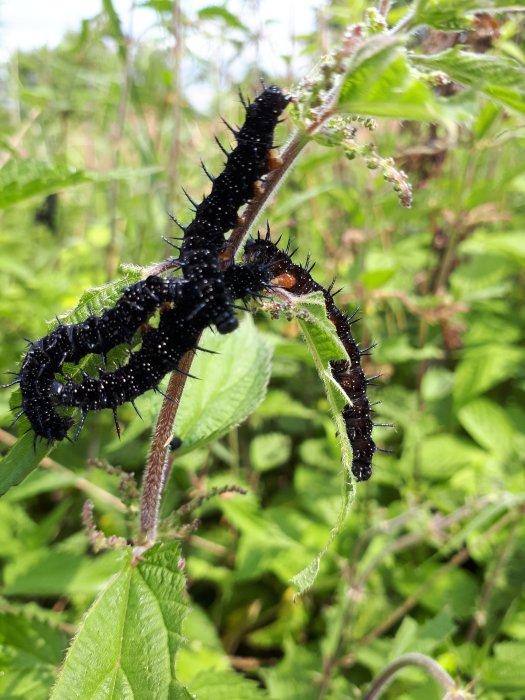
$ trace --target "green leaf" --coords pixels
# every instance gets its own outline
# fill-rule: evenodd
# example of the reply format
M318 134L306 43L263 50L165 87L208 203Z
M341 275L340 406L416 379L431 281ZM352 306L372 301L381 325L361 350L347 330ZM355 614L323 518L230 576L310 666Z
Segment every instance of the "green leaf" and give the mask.
M504 345L494 344L476 348L472 348L465 352L464 357L458 366L456 372L456 379L454 389L454 399L457 404L461 405L465 403L515 374L517 368L523 362L525 354L521 348Z
M481 671L481 677L484 688L498 691L508 698L522 698L525 685L525 667L523 663L525 652L525 642L503 642L494 646L494 657L487 660L483 665Z
M94 181L97 177L79 169L62 165L52 165L48 163L34 160L13 160L7 162L0 170L0 210L7 207L33 197L45 195L63 189Z
M91 172L64 165L55 165L45 162L31 159L23 160L11 159L0 170L0 210L37 196L43 196L61 190L92 182L102 183L115 180L135 179L142 176L146 177L158 172L162 168L153 166L135 169L129 168L123 168L103 173Z
M289 459L291 452L291 440L289 436L279 433L267 433L263 435L256 436L250 445L250 461L254 469L261 472L273 469L282 465Z
M98 287L91 288L83 292L76 306L70 311L60 316L61 323L70 324L82 322L92 313L96 315L100 315L109 308L113 307L120 298L124 289L139 281L144 277L142 268L127 265L123 269L125 275L121 278L117 280ZM53 322L50 327L55 327L57 323Z
M167 545L157 545L134 561L129 549L120 571L113 577L87 613L71 646L51 696L52 700L68 700L77 696L80 688L84 699L156 698L160 700L185 699L190 700L191 696L178 682L175 675L175 656L182 643L181 629L187 606L184 596L184 578L179 569L179 547L174 543Z
M67 642L66 635L57 627L47 621L22 613L1 612L0 617L0 695L4 698L12 697L27 698L34 700L46 700L56 677L56 669L61 662L64 648Z
M120 58L123 63L126 59L127 51L127 43L126 38L123 33L120 18L113 5L112 0L102 0L103 7L108 17L109 31L110 35L113 37L117 44Z
M145 0L136 6L143 8L145 7L150 8L160 13L164 12L172 14L173 12L173 4L172 0Z
M4 494L13 486L17 485L27 477L38 465L51 449L46 441L38 440L35 443L35 437L32 431L19 438L6 455L0 462L0 495Z
M456 47L431 56L414 56L413 60L417 65L434 70L440 70L444 72L454 80L482 92L490 98L499 102L503 105L525 115L525 70L518 62L504 56L468 52Z
M498 231L496 236L493 232L477 231L462 247L462 251L468 253L487 253L493 258L494 254L507 256L521 267L525 265L525 239L521 231ZM523 176L519 176L513 179L512 187L514 187L523 181Z
M420 454L418 458L418 464L422 474L428 479L443 480L448 479L464 467L482 464L486 458L486 454L467 440L462 440L456 436L447 434L441 434L425 438L420 447Z
M247 31L247 27L240 21L238 17L233 14L223 6L213 5L199 10L198 15L199 20L203 20L212 19L212 20L219 19L223 21L227 26L241 30L245 32Z
M270 697L279 700L316 700L319 696L319 688L316 682L319 677L319 670L323 663L320 650L315 646L303 644L294 644L290 638L285 644L285 657L271 668L261 670L261 674L268 688ZM352 697L345 694L338 697Z
M504 410L497 404L487 398L479 398L470 402L459 410L458 417L462 425L465 429L479 445L499 455L506 456L512 451L514 431L512 423Z
M96 595L107 580L116 570L116 563L120 555L117 551L106 552L94 559L88 557L84 552L87 543L83 534L79 535L54 547L47 547L23 553L5 566L3 593L7 596L28 596L55 597L79 594L92 596Z
M261 700L269 697L266 692L257 686L256 682L247 679L233 672L234 671L208 671L202 672L196 676L188 686L188 690L199 700L235 700L236 698L244 700Z
M402 46L402 38L393 36L374 35L356 52L340 90L337 109L345 113L424 121L444 121L450 124L455 120L468 118L463 110L458 111L450 101L440 100L433 94L429 86L423 81L409 64L406 51Z
M219 357L204 353L197 354L191 370L200 380L191 380L188 384L182 398L175 423L174 434L184 442L178 454L187 452L217 439L241 423L254 411L264 398L271 371L271 349L256 330L251 316L245 316L236 332L227 335L213 334L209 331L204 334L201 344L204 348L220 353Z
M418 4L416 14L411 24L427 24L433 27L442 29L453 30L470 28L471 24L468 19L466 13L475 7L479 7L479 3L474 0L424 0ZM485 5L490 4L486 1Z
M516 7L519 3L510 3L506 0L486 0L482 3L477 0L423 0L417 4L417 11L410 25L426 24L439 29L449 30L472 29L472 17L478 12L487 12L492 8Z
M291 579L298 588L300 593L304 593L313 583L318 573L321 559L342 527L348 515L355 491L354 478L351 472L352 453L341 411L348 402L348 398L333 378L329 365L330 361L348 358L345 349L337 335L335 327L327 317L324 297L321 291L299 298L290 305L289 312L294 314L297 318L308 347L313 357L317 370L323 381L340 442L343 467L343 479L341 501L335 524L324 547L309 565Z

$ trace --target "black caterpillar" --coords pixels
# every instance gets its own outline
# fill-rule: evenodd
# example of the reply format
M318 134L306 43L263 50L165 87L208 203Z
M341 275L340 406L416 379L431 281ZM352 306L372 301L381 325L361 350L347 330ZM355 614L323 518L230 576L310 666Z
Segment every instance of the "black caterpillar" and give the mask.
M269 236L248 241L240 266L224 258L225 234L239 223L238 210L251 199L256 183L275 166L270 155L275 127L290 98L274 85L263 91L246 109L245 123L239 131L233 130L238 146L228 155L223 172L215 179L203 168L213 183L211 193L196 205L194 220L186 227L176 222L183 231L179 252L176 262L183 275L166 279L152 276L128 288L112 309L74 325L61 325L51 333L31 345L16 380L21 385L22 401L19 415L27 415L35 434L51 442L66 438L74 420L57 412L62 407L78 407L81 412L78 434L89 411L112 408L118 432L116 408L157 386L166 373L179 369L179 363L186 352L198 349L198 340L203 330L212 323L221 334L236 329L235 300L247 300L277 286L293 296L302 296L318 291L323 293L328 317L334 325L349 358L330 361L332 375L349 400L342 413L353 454L352 471L358 481L368 480L372 472L372 459L377 448L372 438L373 410L367 396L367 387L376 377L365 377L360 360L372 347L361 349L352 337L351 326L355 319L346 315L335 306L331 285L327 290L310 277L312 267L293 264L288 250L280 250ZM89 353L104 356L119 344L130 344L139 328L143 334L140 348L130 353L126 364L112 371L100 367L97 378L84 374L80 383L68 378L58 380L65 362L76 364ZM146 323L157 309L160 313L158 326L152 329Z
M239 131L232 130L237 140L237 147L230 153L221 147L227 158L223 172L216 178L209 176L213 183L211 193L195 206L195 219L186 227L180 226L184 233L177 263L182 270L182 277L167 279L151 277L128 288L114 307L98 317L93 315L81 323L61 326L36 342L32 342L16 378L10 385L20 382L22 397L21 409L15 420L25 413L36 435L51 442L66 438L74 420L57 412L58 407L79 406L82 416L77 435L89 410L112 408L117 429L116 408L157 385L166 373L176 370L184 353L197 347L198 338L204 329L213 323L221 334L234 330L238 324L234 311L234 300L248 298L267 286L266 267L246 265L241 268L230 261L221 261L220 253L225 244L224 234L238 223L238 210L253 196L256 183L274 167L270 154L273 144L273 133L281 115L291 99L276 86L269 86L250 104L243 103L246 113L245 123ZM65 362L77 363L88 354L95 353L103 356L117 345L130 342L137 331L157 309L161 312L158 327L145 331L140 349L131 353L127 364L111 372L101 369L97 378L86 376L78 384L67 378L65 383L57 379Z
M330 361L332 375L350 401L343 409L343 416L349 441L352 447L352 473L358 481L366 481L371 477L373 455L378 448L372 438L373 425L388 425L386 424L374 424L372 405L367 396L367 386L379 376L366 377L361 366L361 357L368 354L374 346L360 348L354 339L351 330L352 324L356 321L355 314L348 316L339 309L334 302L333 284L328 288L323 287L313 279L310 273L313 267L307 259L305 266L295 265L287 251L280 250L271 240L268 229L266 237L249 240L245 248L244 259L245 263L253 267L264 266L271 286L278 286L294 296L302 296L318 291L323 293L328 318L334 324L338 336L348 355L348 359Z

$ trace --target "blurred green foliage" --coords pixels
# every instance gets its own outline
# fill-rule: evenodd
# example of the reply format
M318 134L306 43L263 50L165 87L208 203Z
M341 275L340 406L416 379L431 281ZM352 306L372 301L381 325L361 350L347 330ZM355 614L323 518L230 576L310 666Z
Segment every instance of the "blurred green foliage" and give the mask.
M341 456L326 397L296 323L258 318L260 364L268 364L268 346L273 349L272 379L265 400L247 422L216 443L196 439L197 448L176 460L163 502L164 538L182 537L191 607L182 631L187 641L176 657L177 679L199 698L272 698L276 700L359 698L371 679L390 661L409 650L429 654L486 700L525 697L525 528L523 520L525 493L525 170L523 18L517 12L469 15L481 3L418 2L416 17L441 31L421 31L413 40L420 67L447 72L462 83L439 96L444 126L398 121L403 117L428 118L390 92L366 91L366 83L348 84L341 97L375 115L390 114L373 134L359 134L406 171L414 187L414 205L407 211L377 173L311 142L267 212L275 236L283 232L318 262L314 274L324 284L335 275L345 285L338 304L351 310L359 304L362 321L354 329L361 344L380 343L365 365L369 374L380 372L378 422L395 422L396 430L375 429L375 438L393 454L376 456L372 480L359 486L348 518L322 561L312 590L298 598L289 580L323 550L341 503ZM234 123L241 117L229 64L192 51L190 38L219 41L241 54L257 38L228 5L177 15L171 2L147 1L163 40L128 42L110 0L104 0L101 12L55 48L16 54L5 64L0 112L0 200L1 368L17 368L26 338L45 335L48 320L74 306L86 289L118 280L120 263L144 265L169 254L159 237L173 234L166 210L190 219L179 186L198 194L206 185L198 166L201 156L212 173L220 169L221 153L211 146L220 114ZM111 415L91 415L78 443L57 446L53 456L0 501L0 557L3 568L0 613L0 695L35 699L48 697L66 646L86 609L114 572L125 578L119 552L91 555L80 517L85 497L93 499L98 527L108 535L131 536L136 510L125 511L115 465L140 477L159 400L148 395L138 403L146 422L140 423L129 405L119 411L124 440L114 437ZM319 27L300 40L304 53L316 57L339 39L345 24L361 19L365 4L339 1L318 13ZM436 700L442 696L434 681L413 669L403 672L386 693L387 698ZM247 495L225 493L198 505L199 530L181 528L181 505L228 484L247 488ZM5 452L11 444L8 391L0 394ZM54 224L36 215L46 196L58 193ZM241 79L244 92L255 92L261 69L253 63ZM153 622L174 646L183 614L169 625ZM287 78L269 78L291 86L301 77L287 58ZM188 99L190 83L212 97L203 103ZM408 4L398 2L389 13L392 24L403 17ZM408 82L413 75L397 55L391 58ZM182 56L174 49L173 28L185 39ZM369 79L389 81L391 62ZM477 63L464 59L467 51L476 51ZM282 125L277 140L283 143L288 126Z

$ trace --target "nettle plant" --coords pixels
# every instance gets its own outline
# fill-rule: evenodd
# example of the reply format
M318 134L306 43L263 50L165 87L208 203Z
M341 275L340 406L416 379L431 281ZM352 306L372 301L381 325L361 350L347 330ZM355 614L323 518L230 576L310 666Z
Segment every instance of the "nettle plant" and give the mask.
M111 548L121 550L119 569L87 612L70 647L50 697L55 698L174 698L211 697L212 679L196 681L186 687L176 677L176 655L183 644L182 627L188 606L185 588L184 561L174 535L163 537L159 514L164 489L176 458L222 437L248 417L263 400L270 375L270 350L248 315L239 325L236 310L239 300L250 307L297 320L323 382L341 447L342 483L339 513L322 551L292 579L299 594L308 590L317 575L322 557L348 517L358 482L369 479L372 473L374 412L366 387L374 378L365 376L360 359L372 349L360 347L353 335L354 317L337 308L332 287L324 288L312 278L310 261L294 263L290 247L278 246L281 232L257 234L257 222L275 190L312 140L380 173L405 207L410 207L412 194L408 179L389 156L377 152L371 135L379 118L440 123L452 134L474 116L475 94L484 94L509 108L520 109L524 75L513 61L473 52L461 44L426 56L419 43L427 25L471 27L478 15L469 12L468 2L454 9L440 2L421 2L397 11L397 24L389 25L390 2L368 10L362 23L348 27L338 47L320 61L314 72L294 88L264 87L251 103L244 102L246 117L241 129L231 129L238 145L232 151L224 150L226 165L218 176L209 175L212 191L199 203L192 201L195 215L189 224L178 223L181 239L169 241L178 250L172 257L146 268L129 268L118 282L85 292L76 308L30 347L12 383L21 385L11 400L24 433L3 460L0 476L2 494L21 482L61 439L75 439L90 411L113 409L118 432L117 407L154 388L161 396L161 406L153 434L140 497L138 525L131 542L98 531L90 501L84 506L83 519L94 551ZM467 697L434 661L414 653L400 659L377 678L366 697L377 697L394 674L407 663L423 666L441 683L449 697ZM274 147L274 130L279 119L287 113L294 130L279 153ZM233 673L220 676L223 690L245 697ZM188 503L183 510L185 519L198 503ZM198 525L180 523L179 534ZM222 491L242 492L242 488L228 487ZM159 383L170 372L167 387Z

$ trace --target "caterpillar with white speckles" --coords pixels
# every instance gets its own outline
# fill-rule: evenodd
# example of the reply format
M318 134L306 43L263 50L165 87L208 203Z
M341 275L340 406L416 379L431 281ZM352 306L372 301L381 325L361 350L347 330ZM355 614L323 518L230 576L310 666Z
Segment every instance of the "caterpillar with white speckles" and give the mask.
M238 131L231 129L238 143L231 153L222 148L227 158L223 171L215 178L208 174L213 183L211 193L198 204L190 200L196 209L193 221L186 227L179 224L183 232L176 265L182 272L182 276L167 278L152 276L129 287L113 307L99 316L92 315L81 323L59 326L45 337L31 343L20 370L10 385L20 383L22 399L16 419L25 413L35 434L51 443L65 439L75 420L61 412L62 408L77 407L82 413L77 436L89 411L109 408L113 411L118 432L117 407L158 386L165 374L178 369L182 355L197 348L199 336L206 327L214 325L220 333L232 332L238 324L234 308L235 299L245 300L268 286L267 266L224 264L220 257L225 241L225 234L239 223L239 209L250 201L260 180L279 164L271 156L275 128L291 97L274 85L263 89L251 104L243 103L246 112L244 124ZM126 364L112 371L100 367L97 378L84 374L79 382L61 375L64 363L77 364L90 353L104 356L119 344L129 344L142 327L140 349L131 352ZM147 322L156 311L161 312L157 328L148 327Z

